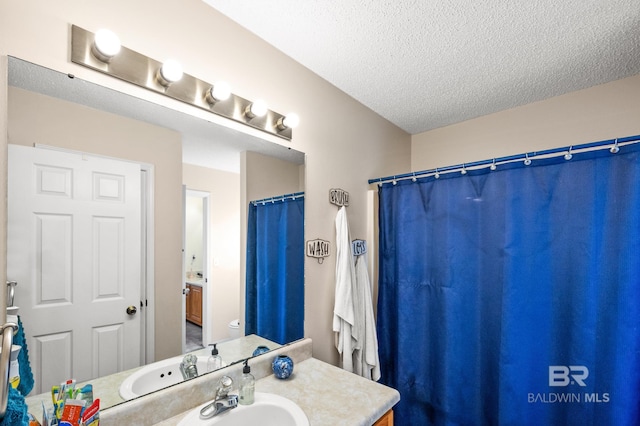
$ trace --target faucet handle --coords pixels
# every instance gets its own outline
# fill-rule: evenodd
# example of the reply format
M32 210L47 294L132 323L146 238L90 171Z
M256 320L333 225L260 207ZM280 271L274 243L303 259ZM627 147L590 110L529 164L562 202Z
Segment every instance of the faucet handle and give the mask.
M218 383L217 396L220 397L226 396L231 389L233 384L233 379L232 381L231 377L225 375L220 379Z

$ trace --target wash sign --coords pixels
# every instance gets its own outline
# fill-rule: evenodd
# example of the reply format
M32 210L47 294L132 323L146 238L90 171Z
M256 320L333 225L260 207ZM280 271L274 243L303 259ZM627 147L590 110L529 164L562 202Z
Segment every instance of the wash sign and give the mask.
M306 242L306 255L309 257L317 258L319 263L323 263L322 262L324 258L330 255L330 242L325 240L319 239L311 240Z

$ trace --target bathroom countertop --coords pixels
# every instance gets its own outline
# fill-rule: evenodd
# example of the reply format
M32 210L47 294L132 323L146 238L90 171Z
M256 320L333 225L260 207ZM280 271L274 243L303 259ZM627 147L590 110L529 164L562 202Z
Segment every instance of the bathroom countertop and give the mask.
M136 367L136 368L102 377L78 384L78 387L88 383L93 384L93 393L94 399L99 398L101 403L101 410L111 407L124 402L119 393L120 386L127 377L144 367ZM253 334L240 338L218 342L218 348L225 364L229 361L233 363L250 356L254 349L260 345L275 349L281 346L281 345ZM26 400L30 412L40 421L42 418L42 404L49 409L53 408L52 400L50 391L41 394L29 396ZM200 356L208 356L211 352L211 348L205 348L190 352L195 355ZM182 355L175 357L180 358Z
M370 426L381 417L400 400L399 394L396 390L353 374L314 358L310 358L296 364L292 376L286 380L277 379L273 374L256 381L256 392L264 392L277 394L285 397L297 403L305 412L312 426L333 426L338 425L361 426ZM158 426L175 426L187 415L188 411L156 424Z

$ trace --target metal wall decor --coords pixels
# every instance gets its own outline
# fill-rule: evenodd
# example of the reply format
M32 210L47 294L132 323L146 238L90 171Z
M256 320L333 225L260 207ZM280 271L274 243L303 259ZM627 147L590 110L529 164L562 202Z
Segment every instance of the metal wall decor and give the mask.
M341 189L330 189L329 195L329 199L330 203L336 205L340 207L349 205L349 193Z
M356 239L352 241L352 254L353 256L357 256L362 255L367 253L367 249L366 240Z
M310 240L306 242L306 255L309 257L317 258L319 264L323 264L324 258L330 255L330 242L325 240L319 239L314 240Z

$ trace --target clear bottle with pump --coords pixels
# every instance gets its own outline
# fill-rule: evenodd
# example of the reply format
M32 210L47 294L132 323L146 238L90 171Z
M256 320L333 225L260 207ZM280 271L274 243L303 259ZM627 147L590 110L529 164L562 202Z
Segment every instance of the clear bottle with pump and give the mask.
M218 369L224 366L223 365L222 359L218 352L217 348L217 344L211 344L208 346L213 346L213 348L211 352L211 354L207 361L207 372L210 372Z
M243 405L250 405L254 403L255 385L255 380L254 376L250 372L250 368L248 364L248 358L244 362L243 373L240 381L239 390L239 403Z

